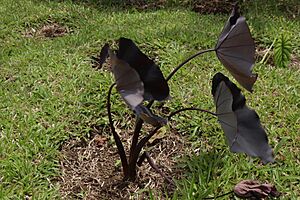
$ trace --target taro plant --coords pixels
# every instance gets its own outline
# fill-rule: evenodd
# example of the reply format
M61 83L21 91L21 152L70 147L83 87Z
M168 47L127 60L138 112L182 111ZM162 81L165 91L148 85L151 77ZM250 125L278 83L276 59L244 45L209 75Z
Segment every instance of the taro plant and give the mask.
M290 39L288 34L284 32L280 34L278 38L275 39L274 48L274 62L276 66L286 68L290 62L291 60L292 46L291 39Z
M273 55L273 59L275 66L283 68L287 68L289 64L291 61L292 49L292 45L290 37L287 32L284 31L278 35L273 41L272 43L267 50L262 59L260 62L260 63L265 64L267 63L271 56L272 55ZM273 48L273 52L271 51Z
M117 51L112 50L108 43L103 47L99 56L95 60L101 66L108 56L111 66L115 81L109 89L107 99L107 109L110 126L118 151L121 160L123 171L125 181L134 181L137 176L137 166L142 164L143 160L147 159L150 165L168 181L172 183L172 180L165 176L155 165L147 152L141 153L144 147L152 136L171 119L175 115L187 110L195 110L216 116L225 134L229 147L232 152L241 152L249 155L259 157L265 163L274 161L272 150L268 143L267 135L261 124L257 113L247 107L245 97L241 94L241 90L225 76L221 73L217 73L213 78L212 85L212 93L216 109L216 113L202 109L193 107L177 110L164 117L153 114L151 107L154 101L163 101L168 99L169 95L169 89L168 82L179 69L192 59L207 52L215 52L219 60L238 82L242 86L250 92L258 76L252 72L255 60L254 61L255 45L244 17L240 15L237 6L235 6L218 39L216 46L211 49L201 51L195 54L180 64L165 78L157 65L143 53L139 49L132 40L125 38L120 38ZM135 126L128 157L125 151L123 144L115 129L111 112L111 97L112 91L115 86L124 101L135 114L136 118ZM140 133L144 123L152 124L153 128L147 135L142 137ZM147 106L144 102L148 102Z

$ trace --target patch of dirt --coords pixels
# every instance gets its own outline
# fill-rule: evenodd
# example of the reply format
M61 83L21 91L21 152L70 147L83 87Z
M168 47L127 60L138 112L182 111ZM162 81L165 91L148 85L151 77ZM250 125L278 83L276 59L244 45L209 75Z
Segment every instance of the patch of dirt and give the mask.
M24 36L30 38L34 37L41 38L50 38L61 37L69 33L70 33L70 31L68 27L60 25L61 24L55 23L48 23L36 29L35 28L31 28L25 31Z
M164 8L165 4L166 4L166 0L159 0L152 2L148 2L144 0L129 0L127 3L127 5L133 6L138 9L141 10L153 9L157 9Z
M102 65L100 64L99 63L96 59L99 59L100 56L98 55L96 56L92 56L91 59L92 67L97 70L102 70L111 72L112 71L112 67L110 63L110 58L108 58L110 57L106 58L106 60Z
M277 6L282 12L286 13L289 18L294 19L299 19L300 15L300 6L299 2L296 1L298 0L280 0L277 2Z
M193 11L198 12L202 14L209 14L214 13L212 14L221 13L226 13L226 14L230 13L232 9L234 4L238 0L209 0L211 1L203 0L196 0L192 1L180 1L174 4L176 5L187 6L191 6L193 7ZM133 7L140 10L155 9L160 9L165 7L172 3L170 1L164 0L151 1L143 0L128 0L121 3L125 8L129 6ZM120 4L120 2L119 2L115 4Z
M268 54L266 58L265 59L265 63L274 66L273 55L273 51L271 50L268 52L268 48L262 47L264 46L257 45L256 47L255 58L257 62L260 62L262 60L266 53L268 53Z
M293 68L300 70L300 58L294 55L291 55L291 61L289 65L292 69Z
M147 199L150 188L155 196L167 194L172 194L175 188L169 184L155 171L154 171L146 161L138 169L138 178L136 182L127 184L122 181L122 174L121 167L116 162L119 158L116 148L112 139L108 138L108 136L96 134L88 141L79 141L71 140L62 146L60 164L62 174L59 181L61 194L63 199L108 199L112 200L117 199ZM176 160L183 156L185 151L186 140L174 131L169 132L171 133L166 133L165 137L154 140L146 148L152 158L161 171L163 171L167 176L177 180L181 178L183 174L182 169L176 167ZM123 144L127 145L131 143L131 134L123 134L122 137ZM124 149L128 152L127 148Z
M204 0L196 0L193 7L193 11L203 14L210 14L223 13L227 14L232 12L231 11L237 1L235 0L214 0L210 1Z

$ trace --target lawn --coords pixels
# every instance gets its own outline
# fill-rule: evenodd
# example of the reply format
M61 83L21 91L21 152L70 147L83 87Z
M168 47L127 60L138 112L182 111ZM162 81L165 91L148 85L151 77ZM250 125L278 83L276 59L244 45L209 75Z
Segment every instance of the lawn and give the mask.
M229 14L201 14L193 12L189 6L170 6L166 8L145 10L98 5L92 1L84 3L77 1L44 1L30 0L18 1L0 0L0 181L0 199L61 199L61 163L64 158L61 152L63 145L71 141L89 140L97 128L98 134L110 137L105 106L108 88L114 80L111 74L105 70L96 71L92 66L90 56L98 54L105 42L112 43L120 37L126 37L135 41L137 45L159 65L165 76L182 61L199 50L214 47L220 32ZM300 16L294 17L272 5L253 2L241 7L257 45L262 52L271 45L275 37L283 30L291 37L293 49L293 59L288 68L278 68L271 62L260 64L263 55L258 56L254 72L259 74L253 93L242 90L250 107L257 111L266 130L277 161L273 164L263 165L256 159L250 158L242 154L232 154L226 144L224 135L216 119L206 115L190 112L175 119L172 124L173 128L187 139L186 156L178 160L178 164L185 172L183 177L178 181L174 199L199 199L228 192L242 179L256 179L273 183L282 194L283 199L297 199L300 195L300 63ZM234 80L212 52L196 58L185 66L169 83L172 99L165 104L172 110L186 106L193 105L213 111L215 110L211 93L211 79L218 70ZM133 117L115 93L113 97L114 120L124 129L132 128ZM57 37L48 37L41 27L56 24L62 27ZM155 194L157 200L161 198L155 188L144 188ZM78 198L84 198L88 191L78 191Z

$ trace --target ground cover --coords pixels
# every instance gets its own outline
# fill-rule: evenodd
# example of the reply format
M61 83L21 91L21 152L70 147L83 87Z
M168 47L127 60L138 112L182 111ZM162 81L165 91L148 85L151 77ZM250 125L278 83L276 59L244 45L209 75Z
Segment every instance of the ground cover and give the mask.
M102 194L99 188L103 182L83 178L101 174L101 158L116 158L116 150L109 131L105 107L106 95L109 85L114 81L108 70L95 71L91 66L91 56L97 54L104 43L113 41L121 36L133 39L143 51L158 63L165 76L179 63L198 50L214 47L217 38L227 18L228 14L200 14L192 11L192 6L168 6L148 9L128 8L121 6L100 6L92 1L77 2L67 1L15 1L1 0L0 15L0 163L0 199L54 199L61 198L70 199L99 198ZM268 133L271 145L274 149L278 163L263 166L256 159L230 153L225 143L223 133L216 120L212 117L192 112L176 118L157 141L157 146L153 146L153 157L160 167L170 176L175 175L179 188L168 188L160 177L151 170L148 165L142 167L145 172L141 174L141 184L134 185L129 189L120 193L117 189L111 191L118 195L135 198L153 194L156 198L171 198L174 193L181 199L197 199L229 192L235 184L243 179L257 179L275 184L285 199L296 199L300 194L299 186L300 176L300 154L299 133L300 127L299 62L300 24L299 17L280 10L283 8L255 2L242 7L257 45L257 64L253 70L260 75L254 87L254 94L243 91L251 107L257 111ZM193 105L213 111L214 107L210 90L212 77L218 70L230 77L212 53L195 59L179 72L170 83L172 100L165 105L174 110L182 106ZM277 68L270 62L266 64L258 64L267 49L282 28L291 35L293 47L293 60L288 68ZM114 93L113 98L113 112L117 127L125 141L132 128L131 122L134 117ZM114 173L120 173L120 168L117 161L110 159L106 166ZM173 152L166 147L178 146L178 152ZM171 151L169 155L160 154L159 149ZM173 145L170 141L178 142Z

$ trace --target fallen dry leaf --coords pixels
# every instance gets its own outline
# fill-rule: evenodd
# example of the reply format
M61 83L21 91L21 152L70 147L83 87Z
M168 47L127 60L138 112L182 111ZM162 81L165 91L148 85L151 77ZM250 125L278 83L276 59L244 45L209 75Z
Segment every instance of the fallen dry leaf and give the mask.
M94 139L95 144L98 146L103 146L107 140L107 138L103 136L99 135L96 135Z
M234 187L234 192L236 195L237 196L241 198L247 198L262 199L268 197L278 197L280 196L280 192L278 192L276 188L272 184L266 183L261 184L259 181L253 180L243 180Z

